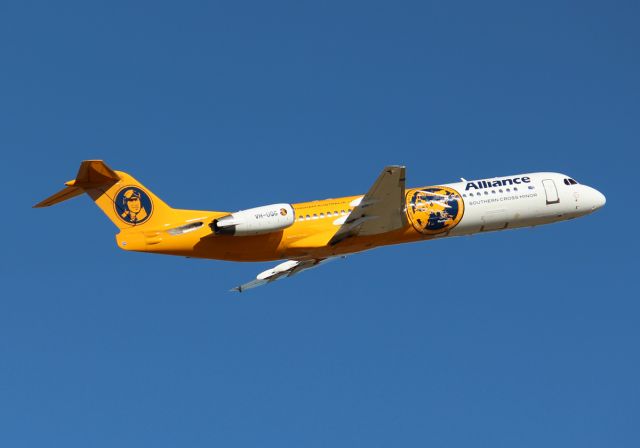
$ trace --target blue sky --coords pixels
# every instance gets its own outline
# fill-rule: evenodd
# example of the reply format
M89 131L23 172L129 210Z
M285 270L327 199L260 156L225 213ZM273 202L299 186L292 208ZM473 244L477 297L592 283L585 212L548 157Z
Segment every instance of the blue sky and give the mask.
M322 2L65 2L5 1L0 4L0 146L6 197L2 223L0 326L0 445L14 447L265 446L636 447L640 442L638 237L633 225L640 218L630 189L637 189L640 57L637 2ZM276 202L291 202L364 193L385 164L405 164L411 187L539 170L563 171L607 194L607 207L590 217L545 227L385 248L358 255L238 297L225 291L272 264L239 264L125 253L114 246L116 229L85 196L44 211L30 208L74 176L81 159L104 158L113 168L130 172L173 207L234 210Z

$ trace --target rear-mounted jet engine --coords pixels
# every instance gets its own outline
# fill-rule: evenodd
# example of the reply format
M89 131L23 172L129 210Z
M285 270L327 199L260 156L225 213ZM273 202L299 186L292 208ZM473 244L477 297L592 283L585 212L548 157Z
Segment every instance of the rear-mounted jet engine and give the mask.
M215 220L210 225L210 226L215 235L226 235L245 236L263 234L282 230L291 226L295 220L295 214L291 204L273 204L239 211Z

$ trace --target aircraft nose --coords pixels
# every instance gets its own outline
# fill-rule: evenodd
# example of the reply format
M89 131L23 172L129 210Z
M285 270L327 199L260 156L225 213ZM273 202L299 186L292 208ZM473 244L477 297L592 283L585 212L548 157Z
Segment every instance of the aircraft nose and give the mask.
M594 211L604 206L606 202L606 197L599 191L595 189L590 187L589 190L589 201L591 205L591 210Z

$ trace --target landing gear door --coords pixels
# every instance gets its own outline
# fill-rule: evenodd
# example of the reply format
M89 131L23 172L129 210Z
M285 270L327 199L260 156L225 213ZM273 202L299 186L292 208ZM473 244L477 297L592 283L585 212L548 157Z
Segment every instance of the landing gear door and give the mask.
M558 203L560 202L558 194L557 189L553 180L549 179L542 180L545 191L546 197L546 205Z

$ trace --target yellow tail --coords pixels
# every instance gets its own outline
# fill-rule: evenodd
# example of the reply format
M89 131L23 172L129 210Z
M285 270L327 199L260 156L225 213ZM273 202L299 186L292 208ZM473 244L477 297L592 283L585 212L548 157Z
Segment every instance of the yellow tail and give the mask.
M75 179L65 183L66 187L57 193L35 205L34 207L47 207L72 198L86 192L120 230L142 227L150 228L159 223L168 221L175 211L130 175L126 173L112 170L102 160L88 160L82 162L77 175Z

